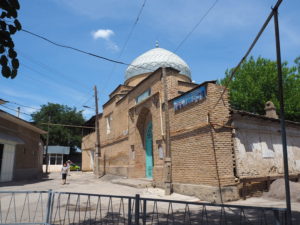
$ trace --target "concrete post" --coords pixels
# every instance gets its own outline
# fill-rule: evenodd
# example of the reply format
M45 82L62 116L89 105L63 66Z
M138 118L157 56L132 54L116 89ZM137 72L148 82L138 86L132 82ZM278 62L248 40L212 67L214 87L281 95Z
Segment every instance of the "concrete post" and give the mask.
M163 94L164 92L164 107L165 127L165 144L166 148L165 167L165 194L169 196L172 192L172 173L171 168L172 170L171 159L170 139L170 127L169 116L168 97L168 89L167 84L166 69L167 68L163 67L162 70Z

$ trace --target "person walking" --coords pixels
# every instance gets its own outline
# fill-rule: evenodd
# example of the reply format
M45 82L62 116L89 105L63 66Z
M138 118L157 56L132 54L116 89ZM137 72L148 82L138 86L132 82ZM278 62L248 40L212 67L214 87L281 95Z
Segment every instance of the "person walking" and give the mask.
M70 167L72 163L70 160L67 160L66 165L67 163L68 171L68 175L71 176L70 171Z
M67 183L66 182L68 171L68 167L66 163L64 163L61 170L62 179L62 183L63 185Z

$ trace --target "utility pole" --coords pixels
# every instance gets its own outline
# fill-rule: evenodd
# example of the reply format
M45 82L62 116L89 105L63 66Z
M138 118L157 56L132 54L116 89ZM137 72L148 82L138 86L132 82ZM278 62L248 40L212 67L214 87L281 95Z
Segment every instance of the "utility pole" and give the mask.
M289 179L288 158L287 144L286 135L285 122L284 101L283 91L282 70L281 58L280 41L279 33L278 12L278 7L274 7L273 11L274 15L274 21L276 45L277 64L278 76L278 89L280 105L280 118L281 132L283 151L283 160L284 168L285 186L286 202L287 214L287 225L291 225L292 224L291 217L291 209L290 192ZM282 1L277 1L280 2Z
M19 119L20 115L20 107L17 107L17 116Z
M165 167L165 193L166 195L170 195L172 192L172 174L171 161L170 142L170 127L169 116L168 97L167 79L166 74L166 69L164 66L162 69L162 80L163 84L164 100L164 107L165 127L165 142L166 148Z
M46 163L46 175L48 172L48 165L49 161L48 152L49 138L49 131L50 133L49 128L50 120L50 116L48 116L48 122L47 131L46 146L46 155L45 159Z
M95 84L94 88L95 104L95 113L96 113L95 117L95 121L96 139L96 143L95 145L96 149L95 156L96 154L95 161L95 169L94 174L99 177L100 175L100 159L101 155L100 142L99 122L98 102L98 97L97 88Z

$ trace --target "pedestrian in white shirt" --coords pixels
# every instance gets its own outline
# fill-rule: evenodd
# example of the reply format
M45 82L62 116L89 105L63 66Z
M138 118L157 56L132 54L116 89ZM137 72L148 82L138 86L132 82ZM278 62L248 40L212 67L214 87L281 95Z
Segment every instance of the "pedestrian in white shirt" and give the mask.
M68 171L68 167L66 163L64 163L62 169L61 168L62 179L62 183L63 185L67 183L66 182Z

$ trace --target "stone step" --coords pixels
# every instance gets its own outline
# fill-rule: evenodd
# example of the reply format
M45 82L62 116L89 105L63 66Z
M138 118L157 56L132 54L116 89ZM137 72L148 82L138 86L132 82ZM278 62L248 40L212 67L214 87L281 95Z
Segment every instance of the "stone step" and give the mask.
M152 182L152 180L144 178L139 179L135 179L119 178L121 179L117 179L111 180L111 183L122 185L128 186L136 188L146 188L153 187Z

